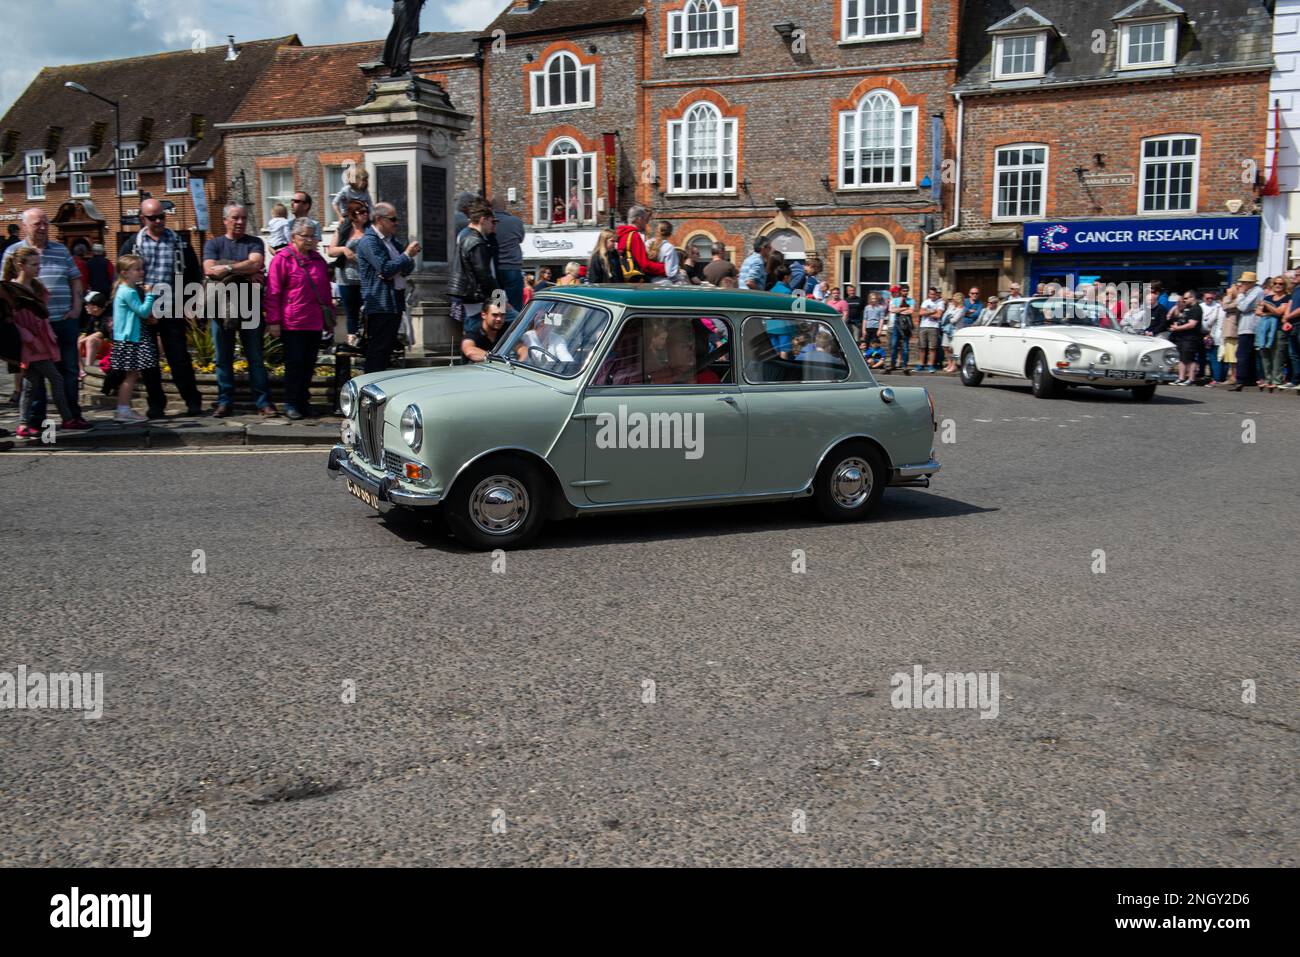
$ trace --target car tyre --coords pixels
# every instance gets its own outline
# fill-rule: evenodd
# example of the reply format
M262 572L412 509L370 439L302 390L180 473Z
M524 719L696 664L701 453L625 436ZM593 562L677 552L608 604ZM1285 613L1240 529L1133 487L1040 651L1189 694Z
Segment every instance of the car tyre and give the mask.
M963 353L960 369L960 376L963 385L971 387L979 386L984 378L984 373L979 370L976 362L973 348L967 346Z
M453 535L466 547L483 551L523 547L537 535L545 520L547 487L536 467L525 459L514 455L495 456L472 465L457 480L444 505L446 523Z
M1156 384L1149 384L1139 387L1135 387L1131 390L1133 399L1138 402L1146 402L1153 399L1157 388Z
M1049 399L1058 397L1062 391L1062 384L1052 376L1048 368L1046 357L1042 352L1037 352L1034 357L1031 372L1032 392L1035 397Z
M859 521L875 511L889 479L888 470L880 453L866 442L851 442L840 446L827 456L814 479L814 504L821 517L828 521L837 522Z

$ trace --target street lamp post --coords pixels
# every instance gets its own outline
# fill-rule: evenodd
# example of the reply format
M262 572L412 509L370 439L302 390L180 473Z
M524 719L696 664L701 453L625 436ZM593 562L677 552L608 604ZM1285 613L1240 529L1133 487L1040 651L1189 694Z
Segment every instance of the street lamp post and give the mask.
M114 184L117 200L119 219L117 232L119 236L125 226L123 205L120 160L121 136L120 113L120 103L97 94L78 82L72 81L66 81L65 87L93 97L109 105L114 109L115 117L115 140L113 146L113 169L115 180ZM114 236L116 247L118 237Z

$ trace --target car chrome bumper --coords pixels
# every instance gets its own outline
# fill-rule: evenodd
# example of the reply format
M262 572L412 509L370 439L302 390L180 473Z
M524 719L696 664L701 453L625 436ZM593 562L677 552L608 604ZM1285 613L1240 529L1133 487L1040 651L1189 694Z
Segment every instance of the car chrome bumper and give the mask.
M350 452L346 446L340 444L332 447L326 467L333 475L342 474L374 495L379 502L405 507L425 507L439 505L442 495L437 492L417 492L402 487L396 478L390 475L377 478L351 461Z
M942 468L941 464L932 458L927 463L901 466L895 469L893 479L890 483L890 487L910 487L929 488L930 478Z
M1139 370L1123 370L1127 371L1141 371L1141 377L1123 378L1105 376L1106 367L1090 367L1086 369L1052 369L1052 373L1056 378L1067 382L1085 384L1098 384L1107 383L1119 388L1130 388L1136 385L1165 384L1177 381L1177 375L1171 371Z

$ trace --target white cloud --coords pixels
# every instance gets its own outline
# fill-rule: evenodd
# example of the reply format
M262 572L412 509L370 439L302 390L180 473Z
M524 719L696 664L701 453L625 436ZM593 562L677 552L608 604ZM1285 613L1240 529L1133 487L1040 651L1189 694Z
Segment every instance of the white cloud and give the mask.
M341 4L316 0L225 0L220 5L198 0L43 0L39 3L10 3L4 8L5 52L0 74L0 117L23 91L41 67L97 61L191 48L194 30L203 30L209 45L223 44L228 33L242 41L297 34L305 45L384 39L391 24L391 4L385 0L346 0ZM444 4L425 4L421 26L424 31L483 29L509 0L455 0Z
M453 30L482 30L504 9L504 0L456 0L444 5L444 12Z

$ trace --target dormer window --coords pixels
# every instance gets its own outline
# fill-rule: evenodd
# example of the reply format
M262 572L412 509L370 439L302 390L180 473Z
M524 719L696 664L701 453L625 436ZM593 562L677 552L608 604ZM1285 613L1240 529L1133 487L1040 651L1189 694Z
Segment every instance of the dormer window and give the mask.
M1119 30L1119 49L1118 68L1122 70L1146 69L1175 66L1177 60L1179 23L1185 16L1185 11L1170 0L1139 0L1112 17Z
M1041 77L1046 74L1049 39L1058 32L1050 21L1027 6L990 27L987 33L993 37L993 59L992 72L994 80L1011 80Z
M1175 65L1176 60L1177 40L1177 19L1170 18L1162 20L1137 21L1121 25L1121 69L1143 69Z
M1047 37L1046 30L1029 33L1014 34L996 37L994 43L994 79L999 80L1041 77L1045 72Z

